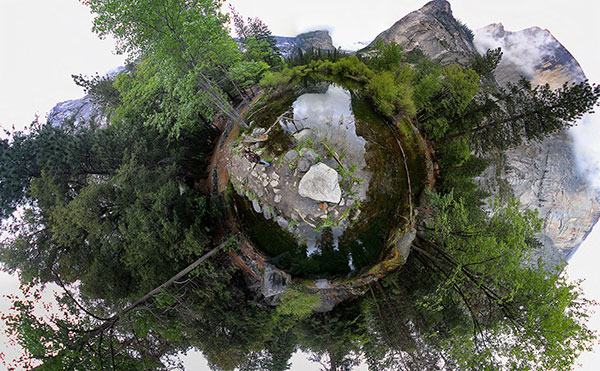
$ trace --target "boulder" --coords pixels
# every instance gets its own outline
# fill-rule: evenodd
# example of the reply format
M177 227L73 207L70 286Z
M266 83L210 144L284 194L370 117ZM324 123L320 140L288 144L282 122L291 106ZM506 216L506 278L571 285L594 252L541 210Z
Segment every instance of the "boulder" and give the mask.
M323 163L319 163L312 166L300 181L298 188L298 192L300 196L310 198L316 201L325 202L338 203L341 198L341 191L338 180L338 172Z
M294 149L292 149L285 154L283 160L284 165L288 165L297 159L298 155L298 152Z
M316 163L318 157L317 153L312 150L306 150L302 155L302 156L298 163L298 171L303 172L304 172L308 171L310 167ZM302 154L302 149L301 152Z
M264 273L262 279L261 292L264 297L267 298L282 294L284 292L291 282L291 276L288 274L276 268L270 264L266 263L264 265Z

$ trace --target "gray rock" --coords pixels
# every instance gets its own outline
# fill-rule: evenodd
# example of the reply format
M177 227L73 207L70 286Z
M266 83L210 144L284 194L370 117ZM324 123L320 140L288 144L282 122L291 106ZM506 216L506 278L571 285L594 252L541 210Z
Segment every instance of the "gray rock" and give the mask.
M300 141L310 136L312 132L312 129L308 128L304 128L299 131L293 134L293 137L298 141Z
M265 128L255 128L252 133L253 138L254 137L265 134L266 130Z
M258 200L256 198L252 200L252 206L255 212L257 213L261 213L262 211L262 209Z
M461 63L465 65L477 53L465 30L460 25L452 15L450 4L444 0L435 0L428 3L420 9L410 13L395 23L392 27L378 35L368 47L372 47L377 39L383 39L385 43L395 42L403 47L406 52L416 49L420 49L427 55L443 64Z
M267 298L282 294L284 292L291 282L291 276L276 268L270 264L266 263L264 265L264 273L262 278L261 291L262 295Z
M323 163L319 163L312 166L302 178L298 187L298 192L301 196L310 198L316 201L321 201L334 203L338 203L341 198L341 190L338 181L338 172Z
M322 289L331 287L330 286L329 281L326 279L319 279L315 280L315 286Z
M324 30L318 30L300 34L296 36L296 43L299 47L305 51L312 49L330 50L334 50L335 46L333 45L331 37L328 31Z
M278 186L279 184L280 183L276 180L271 180L270 184L272 188L273 187L274 188Z
M268 220L272 219L273 215L272 214L271 209L268 205L264 205L262 209L263 209L263 214L264 218Z
M298 152L295 150L293 149L289 151L284 155L283 162L284 165L288 165L297 159L298 155Z
M280 194L276 194L274 198L274 202L277 203L279 203L281 201L282 197Z
M533 261L540 257L548 267L559 265L562 260L567 260L586 237L600 216L600 193L588 184L587 180L578 172L576 160L573 154L574 142L566 130L547 137L540 141L532 141L495 156L502 161L492 161L490 166L478 181L482 187L493 194L501 194L506 191L519 200L522 209L535 209L543 220L542 231L537 236L543 246L533 251ZM523 75L535 85L548 83L552 89L560 87L565 83L583 81L586 77L578 63L573 57L549 31L534 27L516 32L506 31L502 24L493 24L475 31L475 45L480 52L501 45L504 55L494 74L497 81L503 85L517 80ZM497 44L490 45L490 40ZM522 58L523 54L530 57Z
M318 157L317 153L310 149L305 148L301 149L300 154L301 158L298 164L298 171L302 172L306 172L313 165L317 162Z
M275 220L279 226L283 228L287 228L289 224L289 222L282 216L277 216Z

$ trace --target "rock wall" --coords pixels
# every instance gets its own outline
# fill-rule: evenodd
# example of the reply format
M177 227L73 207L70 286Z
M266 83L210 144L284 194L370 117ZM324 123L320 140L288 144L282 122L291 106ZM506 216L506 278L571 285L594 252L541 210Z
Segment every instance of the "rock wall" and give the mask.
M72 123L75 127L79 127L92 123L99 126L105 126L107 123L107 119L101 106L95 103L93 103L90 96L86 95L85 97L78 99L65 101L57 104L48 114L47 121L55 126L61 126L68 123Z
M403 47L405 51L411 51L416 48L420 49L431 58L444 64L459 63L467 63L476 52L467 32L452 15L450 4L444 0L435 0L428 3L420 9L410 13L398 21L388 29L379 34L367 48L372 46L378 39L382 39L385 43L395 42Z
M519 199L523 208L536 209L544 222L542 231L538 236L544 247L536 256L542 257L544 262L549 265L559 264L561 260L567 260L583 241L600 217L600 192L592 188L579 172L573 152L573 141L567 130L554 134L541 141L528 143L504 152L502 162L495 161L480 180L482 186L495 193L500 192L503 182L510 186L513 196ZM568 82L579 82L585 80L585 75L577 61L549 31L534 27L517 32L507 32L501 24L492 24L476 31L474 44L481 53L490 48L502 47L503 59L495 72L495 78L501 85L516 81L523 75L535 85L548 83L553 89L558 88Z
M317 30L300 34L295 37L284 37L276 36L277 46L284 58L288 58L294 55L300 49L304 52L313 49L320 49L324 51L336 49L332 42L331 36L327 30Z
M600 217L600 193L592 188L578 172L573 153L573 143L567 131L551 135L543 141L529 143L493 156L493 163L478 180L482 187L496 194L509 194L519 199L523 208L536 209L544 222L542 231L538 236L543 245L539 253L546 264L553 265L569 258L585 238ZM554 89L566 82L578 82L585 79L585 75L576 60L549 31L534 27L518 32L507 32L501 24L493 24L476 31L473 42L453 16L448 1L436 0L402 18L389 29L376 36L387 42L395 41L407 50L418 48L433 59L445 64L457 62L465 64L476 51L483 53L489 48L501 47L504 53L502 62L495 72L495 78L501 84L517 81L522 75L531 80L533 84L549 84Z

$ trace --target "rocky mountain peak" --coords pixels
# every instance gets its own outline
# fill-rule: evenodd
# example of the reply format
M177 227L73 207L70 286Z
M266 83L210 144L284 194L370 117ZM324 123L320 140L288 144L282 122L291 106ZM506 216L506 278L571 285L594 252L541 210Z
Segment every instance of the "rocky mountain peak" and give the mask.
M387 43L394 42L402 46L405 51L411 51L415 49L419 49L436 61L445 64L459 63L464 64L468 62L476 52L468 30L453 17L450 5L447 0L435 0L428 3L420 9L412 12L399 20L387 30L378 35L369 46L370 48L376 40L381 39Z
M433 0L426 4L421 8L420 7L419 11L424 13L427 12L443 12L452 15L451 7L449 2L445 0Z
M296 42L299 47L304 50L307 50L312 48L316 49L327 50L331 50L336 49L332 42L332 39L327 30L316 30L296 35Z
M489 49L500 47L503 52L503 59L495 72L495 76L499 83L517 82L521 75L532 81L533 85L549 84L553 89L561 86L566 82L578 82L586 79L583 71L576 60L560 42L554 37L550 31L536 26L515 32L507 31L501 23L496 23L484 27L475 31L474 44L480 54Z
M316 30L313 31L302 33L294 37L287 37L275 36L277 43L277 47L284 58L288 58L295 54L299 49L305 52L312 49L329 50L334 50L335 46L333 45L331 37L328 30Z

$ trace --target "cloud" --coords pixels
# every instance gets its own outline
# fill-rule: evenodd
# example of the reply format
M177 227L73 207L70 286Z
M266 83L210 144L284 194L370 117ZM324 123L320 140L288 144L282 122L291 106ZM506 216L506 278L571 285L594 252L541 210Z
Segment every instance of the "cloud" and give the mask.
M540 65L545 57L552 53L556 47L556 41L549 31L533 27L517 32L506 32L502 24L498 24L480 28L475 31L474 45L479 53L483 54L489 49L494 49L501 46L503 54L501 65L512 64L519 66L523 74L529 78L535 77L535 72L536 66Z
M569 133L573 139L573 150L579 172L587 179L591 186L600 191L600 147L598 144L598 138L600 138L600 117L593 114L586 114L578 125L570 129Z

